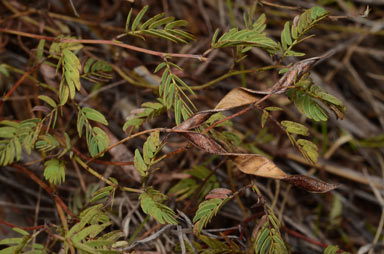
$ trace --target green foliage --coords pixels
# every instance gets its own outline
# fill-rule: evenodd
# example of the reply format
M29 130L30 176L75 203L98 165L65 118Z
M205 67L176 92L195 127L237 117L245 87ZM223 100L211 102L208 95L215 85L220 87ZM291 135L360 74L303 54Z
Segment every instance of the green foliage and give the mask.
M360 147L375 148L379 148L384 147L384 134L381 134L379 135L360 140L352 140L352 144Z
M5 76L8 77L10 76L9 72L5 66L5 64L0 64L0 74Z
M176 215L174 211L170 208L162 203L166 199L166 195L165 195L149 186L140 196L139 198L141 202L141 206L144 212L152 217L162 224L166 223L173 224L177 224Z
M263 13L252 25L245 29L241 30L237 28L232 28L217 39L219 30L217 29L212 39L211 48L219 48L239 46L244 46L243 52L247 51L251 48L248 47L258 47L263 48L271 52L275 51L278 47L278 44L273 40L267 37L264 31L266 27L265 23L266 19L265 15Z
M111 74L112 70L112 66L110 65L106 62L102 60L96 60L93 58L89 58L84 65L83 72L84 73L81 77L85 78L93 82L106 81L107 81L113 78L113 75Z
M282 126L286 129L286 131L292 134L297 134L305 136L307 136L309 135L309 131L308 128L301 124L296 122L288 121L287 120L281 122Z
M172 194L178 196L177 201L180 201L190 197L196 193L194 192L198 192L197 201L200 202L211 190L219 187L219 183L216 176L207 168L203 166L199 165L200 166L195 166L191 169L186 170L182 173L188 174L192 177L182 179L169 190L168 194Z
M64 49L66 49L72 51L77 51L83 48L83 45L77 42L61 42L60 39L74 39L74 37L68 37L61 35L56 38L58 38L58 42L53 42L50 47L49 52L50 55L48 56L53 57L59 59L61 62L62 60L62 53ZM56 67L58 68L61 66L59 65Z
M198 233L202 232L201 231L211 220L218 212L220 209L230 198L229 197L224 199L216 198L211 199L204 201L203 202L199 204L199 207L193 219L193 221L195 224L195 231Z
M47 152L55 149L56 148L60 147L60 144L56 138L50 134L45 134L47 135L40 135L36 143L35 144L35 148L42 152Z
M150 6L146 5L140 11L132 22L131 25L132 13L132 8L127 17L125 30L127 35L136 36L145 39L143 35L147 35L165 39L177 43L179 42L184 43L188 43L189 40L193 40L193 35L178 28L185 26L189 23L184 20L177 20L173 17L165 17L165 13L161 13L154 16L147 20L141 24L144 15Z
M75 95L75 91L78 90L79 91L81 87L80 79L80 75L81 65L79 60L74 52L80 50L83 46L82 44L73 42L53 42L50 47L49 53L51 57L59 59L55 69L59 70L61 66L63 75L60 84L59 90L60 106L64 105L68 100L68 98L73 99ZM64 39L64 36L59 36L58 39ZM70 40L70 37L66 38Z
M339 250L340 250L338 246L334 245L330 245L324 250L323 254L334 254L339 253L343 254L347 254L350 252L339 252Z
M59 93L60 101L60 105L64 105L67 101L69 96L70 99L74 99L75 93L76 90L80 90L81 86L80 81L80 75L81 65L79 60L73 52L68 49L63 49L62 53L62 57L59 63L63 62L62 67L63 74L63 78L60 84Z
M57 96L37 95L39 99L48 105L50 111L41 119L28 119L20 122L4 120L0 122L0 165L5 166L21 159L23 148L29 155L33 149L39 150L46 159L46 154L62 147L54 157L45 161L44 178L55 186L65 181L65 155L73 156L71 138L68 134L75 133L71 128L65 133L63 126L54 131L58 115L71 106L78 108L76 128L80 139L85 131L85 138L90 155L94 157L108 148L110 142L107 134L100 125L108 126L108 122L102 113L90 107L79 107L74 100L76 92L81 90L81 77L95 83L108 81L113 78L111 65L102 60L79 58L83 45L79 43L60 41L71 37L60 36L57 41L52 42L45 64L52 65L56 64L56 72L62 72L59 89L44 84L43 88L48 88ZM53 234L55 241L62 242L64 253L123 253L116 249L116 242L125 235L119 231L110 231L112 223L102 204L108 198L113 201L116 190L120 187L116 180L99 177L110 185L101 188L97 185L88 185L85 195L78 195L74 197L70 208L77 214L85 207L78 217L68 221L68 225L57 226L57 231ZM214 34L209 51L213 49L233 47L236 52L235 63L239 62L252 47L262 48L272 55L282 54L282 58L289 55L298 56L304 55L291 49L305 39L303 35L318 22L327 16L327 12L319 7L311 8L295 18L293 24L286 22L281 34L281 44L266 36L266 17L263 13L253 22L253 17L257 5L257 1L248 13L244 15L245 29L233 28L219 36L219 29ZM222 197L212 196L202 201L205 196L212 190L219 187L219 181L215 174L205 166L197 166L183 172L191 176L182 179L169 190L169 194L174 194L179 202L188 198L199 203L198 209L193 219L195 236L206 246L193 242L187 253L196 253L192 246L201 254L228 253L243 253L239 246L229 238L222 241L200 234L216 214L233 196ZM155 73L162 71L158 101L142 103L143 110L124 123L123 130L138 128L146 121L168 110L173 110L176 126L191 117L196 107L187 95L195 95L193 90L176 74L183 69L168 60L168 55L162 55L164 61L157 66ZM176 213L164 203L168 197L148 184L151 180L152 166L167 156L157 156L166 141L160 142L160 135L157 131L151 133L145 142L142 151L135 149L133 163L144 182L140 190L130 189L141 194L139 198L143 212L161 223L178 224ZM287 94L301 113L316 121L327 121L328 117L325 107L334 112L338 118L342 118L346 109L341 101L314 84L308 75L304 75ZM152 36L178 43L186 43L193 39L192 35L180 29L188 24L185 20L177 20L162 13L145 20L144 17L149 7L145 5L133 19L133 9L129 12L126 22L125 33L117 38L127 35L139 37ZM265 205L266 215L259 222L260 226L252 247L254 253L288 253L279 231L280 223L271 210ZM318 158L317 146L310 141L300 138L296 140L296 135L309 136L309 129L302 124L290 121L282 121L281 126L285 129L289 139L301 152L305 158L314 163ZM13 229L23 236L18 238L8 238L0 241L0 245L8 245L0 253L50 253L41 244L31 244L39 232L33 235L23 230ZM233 144L237 147L245 147L243 136L239 137L237 132L227 131L218 128L210 130L209 134L223 143ZM40 40L37 46L35 63L44 59L44 49L48 47L45 40ZM260 124L264 127L271 111L283 110L278 107L265 107ZM210 125L217 121L225 118L223 112L216 112L204 123ZM340 211L338 202L329 217L336 220ZM9 76L7 66L1 63L0 72L1 76ZM330 245L323 253L329 254L336 253L339 248ZM269 138L265 128L257 142ZM232 122L228 121L215 127L233 127ZM246 147L254 153L258 147L253 143ZM380 137L376 145L383 145ZM212 139L205 138L202 142L207 142ZM280 73L291 70L287 68Z
M296 146L297 148L309 162L314 163L316 163L318 159L318 149L316 145L312 142L304 139L300 139L296 140L294 136L292 134L307 136L309 135L309 131L308 128L301 124L296 122L288 121L282 121L281 123L284 128L286 129L286 133L288 137L292 144Z
M46 180L55 185L60 184L65 181L65 162L57 159L50 159L44 163L45 168L44 171L44 176Z
M112 195L113 197L115 189L113 186L107 186L102 188L97 190L97 191L93 193L92 197L89 202L91 203L100 201L107 197L108 197Z
M227 245L227 242L223 242L217 239L213 238L203 235L199 234L198 237L202 242L208 246L208 248L201 248L201 246L200 245L197 249L199 254L228 254L243 253L240 248L235 242L229 239L227 240L231 243Z
M10 246L1 249L0 254L19 254L23 253L27 254L44 254L48 253L48 251L44 249L44 246L40 244L36 243L32 243L32 240L41 232L38 232L32 235L26 231L22 229L18 228L12 228L14 231L22 235L21 237L9 238L7 238L0 240L0 246L3 245Z
M143 112L136 114L133 118L129 119L125 122L123 126L123 130L125 131L130 127L134 128L133 129L137 128L143 123L147 120L153 118L158 115L165 111L165 107L160 98L158 102L147 102L142 104L143 110L144 108Z
M345 107L341 101L335 97L327 93L321 88L313 84L312 80L306 75L305 75L295 84L295 88L289 90L288 95L291 101L293 101L296 107L301 113L306 115L307 117L316 121L328 121L328 116L326 111L318 102L318 101L322 103L332 111L333 111L337 118L341 119L344 117Z
M277 253L282 254L288 253L288 252L282 239L280 232L280 222L276 217L271 209L267 208L266 210L267 214L265 216L265 221L261 228L257 234L253 246L253 250L255 254Z
M104 234L101 236L99 236L105 229L111 225L111 222L108 216L102 209L102 204L89 207L80 214L80 221L77 223L66 232L64 238L65 238L64 245L65 253L67 253L70 247L77 249L81 253L92 253L96 254L107 253L122 253L116 250L113 250L113 246L117 239L123 236L123 233L119 231L113 231L108 234Z
M1 121L0 124L4 126L0 128L0 165L5 166L21 159L22 149L23 147L30 155L32 148L33 148L38 137L39 132L41 127L40 123L42 123L40 119L35 118L31 119L25 120L20 123L6 120Z
M109 125L103 114L96 110L92 108L86 107L82 107L84 108L79 109L77 121L77 130L80 137L81 137L85 125L86 139L89 151L92 157L105 150L109 145L109 137L101 128L92 126L89 121L91 120L99 123L105 125Z
M193 112L190 106L196 109L195 105L193 103L189 98L184 91L184 89L193 95L196 95L191 88L182 80L176 75L172 72L172 68L182 70L180 67L170 62L166 61L166 62L161 63L156 67L155 73L163 69L164 69L162 76L160 85L159 90L160 96L162 96L163 101L167 108L168 109L173 109L175 113L175 120L177 125L181 123L181 116L185 120L191 116Z
M281 33L281 43L283 56L303 56L305 53L296 52L292 50L291 51L292 47L310 37L303 38L304 34L309 30L317 23L328 15L328 12L320 7L316 6L307 10L299 16L295 17L292 26L289 21L285 23L284 28Z
M148 138L144 144L143 149L143 157L141 154L139 150L137 149L135 150L134 161L135 168L136 168L141 176L144 177L148 176L149 170L151 166L157 162L155 158L156 158L156 154L161 150L159 135L158 131L152 133L151 134Z

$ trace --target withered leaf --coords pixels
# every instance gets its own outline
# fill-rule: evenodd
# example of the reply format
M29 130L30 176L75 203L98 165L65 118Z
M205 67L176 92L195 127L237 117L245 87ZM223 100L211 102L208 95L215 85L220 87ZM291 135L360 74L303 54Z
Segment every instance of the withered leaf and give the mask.
M324 181L307 176L301 175L291 175L293 176L288 176L285 178L283 180L292 184L297 187L301 188L309 192L318 193L324 193L332 190L340 186L338 185L332 184L324 182Z
M203 134L194 132L182 132L181 134L186 138L195 146L201 150L202 150L209 153L218 154L228 154L226 150L212 138L209 137Z
M254 103L259 99L258 97L251 93L247 90L242 88L234 88L222 98L215 108L216 109L225 109L225 110Z
M48 107L44 106L43 106L37 105L39 106L34 106L32 109L32 111L39 111L44 113L48 113L51 112L52 109Z
M223 199L227 198L228 196L232 194L232 191L228 189L224 188L216 188L212 190L205 196L205 199L212 199L216 198Z
M188 130L193 129L198 127L208 119L212 114L216 113L216 111L202 111L195 114L177 126L172 129L179 130Z
M239 155L234 160L237 167L244 173L264 177L276 179L285 179L288 175L274 164L272 161L265 157L257 155Z

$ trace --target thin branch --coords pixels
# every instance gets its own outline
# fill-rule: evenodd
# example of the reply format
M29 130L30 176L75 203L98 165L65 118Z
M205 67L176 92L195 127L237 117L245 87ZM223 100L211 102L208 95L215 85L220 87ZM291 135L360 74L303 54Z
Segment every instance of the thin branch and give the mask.
M8 33L31 38L38 39L42 39L52 41L68 43L72 43L95 44L99 44L110 45L125 48L130 50L139 52L151 55L154 55L163 58L169 57L188 58L197 59L201 61L205 61L208 59L201 55L187 54L175 53L171 53L155 51L142 48L131 45L125 44L122 42L110 40L103 40L81 39L69 39L52 37L48 36L44 36L30 33L8 29L0 28L0 32Z

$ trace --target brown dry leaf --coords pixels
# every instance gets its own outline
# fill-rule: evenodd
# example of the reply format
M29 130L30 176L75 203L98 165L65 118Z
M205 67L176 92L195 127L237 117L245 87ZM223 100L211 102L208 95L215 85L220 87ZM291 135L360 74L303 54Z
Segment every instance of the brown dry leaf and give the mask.
M331 184L325 182L314 178L302 175L291 175L293 176L288 176L284 179L283 180L292 184L309 192L318 193L323 193L328 192L338 187L339 187L339 185Z
M198 127L208 119L212 114L216 113L216 111L203 111L195 114L174 128L176 130L188 130L193 129Z
M224 188L218 188L211 190L205 197L205 199L216 199L214 198L224 199L228 197L232 194L232 191L228 189Z
M254 103L259 99L258 97L242 88L237 88L233 89L222 98L215 108L216 109L229 109Z
M201 150L202 150L209 153L218 154L228 154L224 148L213 139L200 133L190 132L184 132L186 133L181 133L184 137L188 139L192 144Z
M276 179L283 179L288 177L288 175L274 164L273 162L265 157L257 155L238 155L234 161L239 170L244 173L264 177Z

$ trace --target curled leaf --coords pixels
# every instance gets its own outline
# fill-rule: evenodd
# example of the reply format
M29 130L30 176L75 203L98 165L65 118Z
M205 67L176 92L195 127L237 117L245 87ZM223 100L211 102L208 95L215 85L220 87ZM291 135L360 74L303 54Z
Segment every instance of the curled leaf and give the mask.
M331 184L318 179L302 175L291 175L293 176L288 176L285 178L283 180L309 192L318 193L323 193L328 192L338 187L339 187L339 185Z
M216 188L212 190L205 196L205 199L224 199L229 197L232 193L232 191L228 189L224 188Z
M288 177L288 175L274 164L273 162L265 157L257 155L240 155L236 157L235 162L236 166L244 173L264 177L276 179L284 179Z
M241 106L247 105L253 103L255 103L259 98L250 92L252 90L248 89L240 88L236 88L234 89L233 89L222 98L215 108L216 109L223 109L225 110L230 109Z
M208 119L212 114L216 113L216 111L202 111L195 114L188 119L181 123L173 129L180 130L188 130L193 129L198 127Z
M213 139L203 134L199 133L190 132L182 133L182 135L186 138L195 146L201 150L205 152L216 154L227 154L227 151L219 144Z

